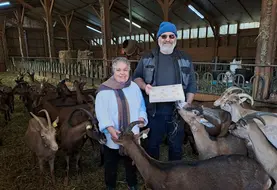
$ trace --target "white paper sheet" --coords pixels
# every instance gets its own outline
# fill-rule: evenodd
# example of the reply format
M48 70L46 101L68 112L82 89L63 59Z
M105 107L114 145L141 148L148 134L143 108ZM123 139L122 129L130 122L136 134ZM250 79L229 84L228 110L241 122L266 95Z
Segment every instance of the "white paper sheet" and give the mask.
M149 94L149 99L150 103L161 102L174 102L179 100L181 101L185 101L185 97L183 89L181 84L175 84L177 85L172 85L158 86L152 87L152 88Z

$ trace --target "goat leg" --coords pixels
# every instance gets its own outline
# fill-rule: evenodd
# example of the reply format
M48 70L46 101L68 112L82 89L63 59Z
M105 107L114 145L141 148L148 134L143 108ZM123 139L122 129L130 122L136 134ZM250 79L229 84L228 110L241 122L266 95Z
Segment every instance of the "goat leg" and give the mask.
M44 159L39 158L39 162L40 174L40 178L39 182L42 187L43 185L43 180L44 174L43 176L44 172L44 168L43 163L44 165L43 160Z
M80 153L77 153L76 158L76 164L77 178L77 182L80 183L81 181L81 175L80 172L81 174L80 169L80 157L81 157Z
M100 145L100 151L99 149L100 153L100 160L101 158L99 166L100 167L104 165L104 145Z
M69 176L69 155L66 155L65 159L66 157L66 165L67 163L66 170L66 175L64 181L64 185L67 186L68 184L68 182L69 178L68 180Z
M34 153L32 154L34 166L36 166L36 160L37 158L36 153Z
M54 186L56 183L54 171L54 162L55 158L54 158L50 160L49 161L50 171L52 179L52 182Z

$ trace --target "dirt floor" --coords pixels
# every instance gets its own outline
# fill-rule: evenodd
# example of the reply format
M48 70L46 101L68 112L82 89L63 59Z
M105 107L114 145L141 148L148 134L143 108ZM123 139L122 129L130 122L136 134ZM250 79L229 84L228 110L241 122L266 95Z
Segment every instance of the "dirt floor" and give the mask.
M15 96L15 111L12 115L12 120L5 125L3 114L0 114L0 137L3 141L3 145L0 148L0 190L49 190L55 189L60 190L64 189L73 190L82 190L86 189L93 190L100 190L105 189L104 180L104 172L103 167L99 167L100 160L98 147L94 150L88 140L82 151L81 166L82 164L82 180L79 184L77 181L75 169L75 159L71 159L70 181L67 187L63 186L63 181L65 173L65 160L63 156L63 153L58 151L55 162L55 172L57 183L55 187L52 185L50 175L48 164L45 164L44 186L40 186L39 181L39 172L38 165L34 165L31 153L24 143L23 137L27 127L28 121L30 118L29 114L24 107L18 96ZM12 87L15 85L14 79L16 78L17 74L13 73L0 73L0 79L2 79L2 83ZM122 190L127 189L127 185L124 180L125 176L122 163L120 164L117 183L117 189ZM190 160L195 159L188 144L184 148L184 160ZM161 146L162 161L167 159L167 149L166 145ZM139 174L138 175L140 188L142 189L143 182Z

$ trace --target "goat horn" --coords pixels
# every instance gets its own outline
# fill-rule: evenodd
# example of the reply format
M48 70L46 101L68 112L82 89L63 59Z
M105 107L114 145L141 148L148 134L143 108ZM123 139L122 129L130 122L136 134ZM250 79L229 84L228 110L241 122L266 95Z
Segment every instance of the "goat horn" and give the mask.
M44 112L46 116L48 124L48 128L49 127L53 126L51 125L51 121L48 113L47 110L43 109L39 111L39 113L42 112Z
M68 124L71 125L71 121L72 117L73 116L75 112L80 111L82 111L88 115L91 120L93 124L97 124L98 122L96 118L94 117L93 116L88 110L82 108L78 108L76 109L72 112L71 113L68 120Z
M244 97L249 99L251 101L251 105L255 104L254 103L254 101L252 97L248 94L244 93L239 93L241 94L238 94L239 99L240 98ZM242 103L241 101L240 103Z
M184 110L192 112L194 111L198 111L200 113L197 115L203 115L203 110L204 112L203 107L187 107L185 108L184 109Z
M91 94L87 95L92 99L93 105L95 103L95 99Z
M246 121L245 122L250 119L254 119L255 118L260 120L263 124L263 125L267 125L266 124L265 120L260 116L272 116L277 118L277 114L272 113L268 112L255 112L250 114L249 114L245 116L242 118L240 119L242 120Z
M135 125L139 124L143 124L145 122L138 120L136 121L134 121L129 124L125 131L126 133L130 132Z
M31 112L30 113L35 120L38 121L42 128L46 128L45 127L39 118Z
M241 88L235 86L231 86L233 87L230 87L223 92L223 96L224 95L231 92L235 90L241 90L242 92L245 91Z

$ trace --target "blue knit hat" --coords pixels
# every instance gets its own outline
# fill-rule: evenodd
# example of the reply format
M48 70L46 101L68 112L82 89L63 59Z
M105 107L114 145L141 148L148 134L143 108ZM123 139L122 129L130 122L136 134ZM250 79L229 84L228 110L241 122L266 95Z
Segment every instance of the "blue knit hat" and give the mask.
M169 22L162 22L159 27L159 29L157 33L157 37L158 39L160 35L166 32L170 32L174 33L177 38L177 31L176 27L173 23Z

